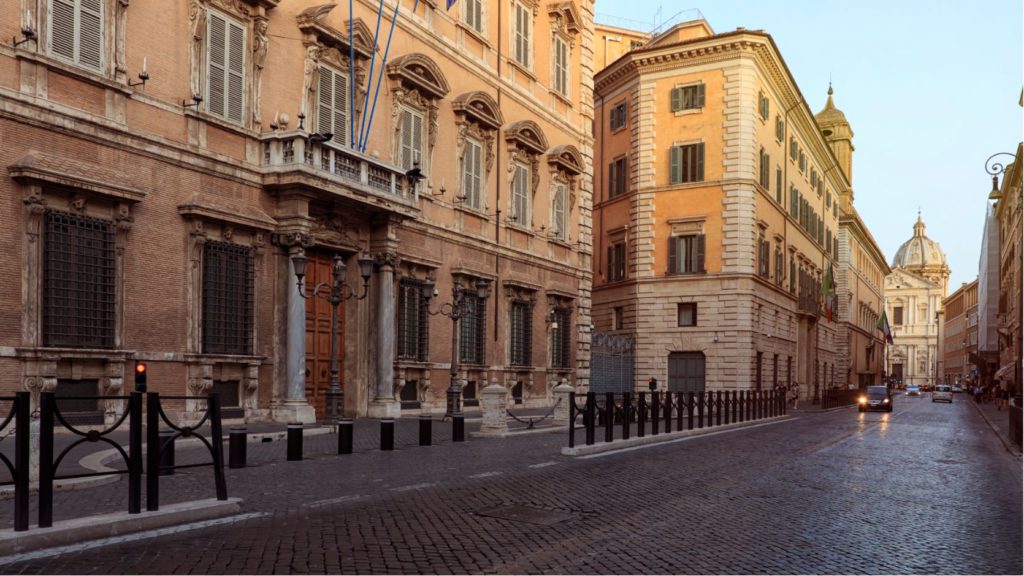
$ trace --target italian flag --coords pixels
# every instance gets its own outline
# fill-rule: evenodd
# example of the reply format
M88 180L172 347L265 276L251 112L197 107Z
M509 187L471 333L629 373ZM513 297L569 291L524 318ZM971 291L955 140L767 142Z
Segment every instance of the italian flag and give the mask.
M875 328L883 332L885 342L890 345L893 344L893 339L891 331L885 310L884 309L882 314L879 318Z

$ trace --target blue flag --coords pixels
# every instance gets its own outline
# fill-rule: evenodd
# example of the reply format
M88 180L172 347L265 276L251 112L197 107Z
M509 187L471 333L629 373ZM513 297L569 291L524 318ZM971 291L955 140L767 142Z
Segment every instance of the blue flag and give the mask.
M446 0L446 10L450 10L452 6L456 3L457 0Z

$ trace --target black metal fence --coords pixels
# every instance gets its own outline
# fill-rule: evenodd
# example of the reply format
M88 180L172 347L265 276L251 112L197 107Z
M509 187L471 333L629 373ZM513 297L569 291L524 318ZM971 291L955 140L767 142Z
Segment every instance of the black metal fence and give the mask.
M821 396L821 409L828 409L855 404L859 396L864 393L861 389L843 389L833 388L824 390Z
M597 440L597 427L603 428L603 442L614 442L616 428L620 429L619 439L626 440L632 436L641 437L676 431L707 428L785 415L787 407L784 394L778 391L740 390L742 391L685 392L591 393L584 395L584 403L580 404L576 393L570 393L570 409L569 447L574 447L577 422L581 420L585 433L585 445L593 445Z
M157 393L149 393L147 399L147 431L146 502L148 511L155 511L159 509L159 478L161 472L192 467L209 466L213 467L216 496L218 500L227 500L227 491L223 468L223 441L219 395L215 393L205 397L199 396L161 396ZM211 461L192 464L172 465L161 465L161 455L168 450L172 450L174 441L178 438L192 438L198 439L210 451ZM192 426L179 426L174 424L163 409L161 400L194 401L206 401L206 409L198 422ZM209 421L211 434L209 439L196 431ZM160 429L161 420L173 433L161 438Z
M24 531L29 529L29 458L30 442L29 435L30 411L30 396L28 392L19 392L13 397L1 397L0 401L6 401L11 402L11 407L0 426L0 441L6 440L13 431L15 447L13 463L0 451L0 459L9 471L11 478L11 482L4 482L3 485L13 484L15 495L14 504L15 508L14 521L14 531Z

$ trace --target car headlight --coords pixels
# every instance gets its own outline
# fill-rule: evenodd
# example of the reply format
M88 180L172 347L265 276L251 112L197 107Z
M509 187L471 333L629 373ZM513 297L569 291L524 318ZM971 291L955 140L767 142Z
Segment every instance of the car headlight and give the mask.
M867 402L867 398L862 396L858 398L858 402L861 404L866 404Z
M889 399L887 398L883 400L883 403L888 403L889 401Z

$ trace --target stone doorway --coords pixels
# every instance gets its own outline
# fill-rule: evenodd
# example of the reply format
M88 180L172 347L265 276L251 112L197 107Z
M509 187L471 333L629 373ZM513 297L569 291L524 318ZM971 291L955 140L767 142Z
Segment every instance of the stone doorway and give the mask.
M331 305L324 298L310 298L306 300L306 367L305 392L307 401L313 406L318 420L326 416L326 394L329 388L330 376ZM321 294L328 290L333 279L331 273L333 262L333 255L310 251L306 253L308 264L305 283L309 291L322 282L328 283L321 288ZM345 304L341 303L338 309L339 317L338 342L339 376L343 393L345 390L344 344L345 326Z

